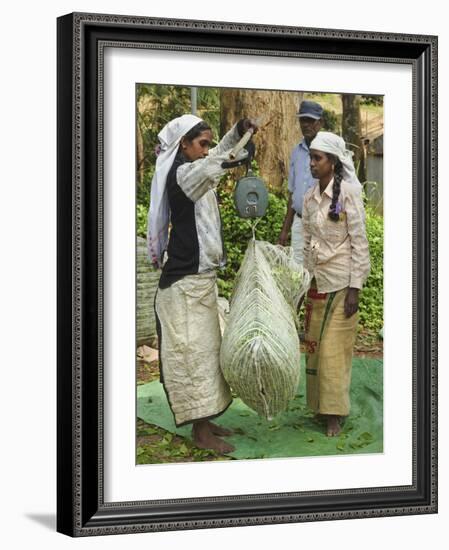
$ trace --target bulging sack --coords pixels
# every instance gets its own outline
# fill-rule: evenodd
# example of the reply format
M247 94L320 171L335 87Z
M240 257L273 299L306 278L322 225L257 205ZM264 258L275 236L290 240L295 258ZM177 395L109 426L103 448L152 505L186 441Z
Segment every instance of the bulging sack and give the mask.
M270 419L286 409L289 401L294 397L299 383L300 363L299 339L296 324L296 309L300 298L309 286L309 276L302 266L294 261L292 248L276 246L267 242L252 240L249 244L236 279L226 327L223 336L220 359L224 377L243 402L262 416Z

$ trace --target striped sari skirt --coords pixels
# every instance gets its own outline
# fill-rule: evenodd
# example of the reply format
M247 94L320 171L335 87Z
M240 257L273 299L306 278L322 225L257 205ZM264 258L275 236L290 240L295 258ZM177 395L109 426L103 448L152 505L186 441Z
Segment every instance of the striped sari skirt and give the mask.
M344 304L347 288L329 293L318 293L316 288L312 286L308 292L306 303L305 324L305 335L307 404L316 413L329 415L348 416L350 409L350 402L349 393L350 389L353 351L358 319L358 312L346 319L344 312Z

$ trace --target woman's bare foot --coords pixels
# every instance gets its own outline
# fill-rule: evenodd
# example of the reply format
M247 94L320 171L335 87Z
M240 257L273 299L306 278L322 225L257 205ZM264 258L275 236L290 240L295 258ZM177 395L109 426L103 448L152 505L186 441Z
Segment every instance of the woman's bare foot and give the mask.
M326 415L327 417L327 436L330 437L334 437L340 434L341 428L339 420L339 417L336 415Z
M213 424L206 420L193 423L192 431L194 444L198 447L204 449L209 449L221 454L229 453L235 450L233 446L227 443L215 435L212 429Z
M222 426L213 423L209 421L207 421L210 427L213 434L219 436L229 436L233 434L233 431Z

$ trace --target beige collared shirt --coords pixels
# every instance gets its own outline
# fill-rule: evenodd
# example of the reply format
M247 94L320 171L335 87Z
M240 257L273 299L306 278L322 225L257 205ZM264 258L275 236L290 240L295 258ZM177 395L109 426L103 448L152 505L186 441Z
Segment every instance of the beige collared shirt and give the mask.
M365 213L359 186L342 181L340 195L338 201L341 206L340 218L336 223L328 217L329 208L332 200L332 191L333 181L332 179L322 194L318 183L308 190L304 198L303 214L304 248L304 265L316 280L318 292L323 293L332 292L348 287L361 289L370 271L369 247L366 235L365 220Z

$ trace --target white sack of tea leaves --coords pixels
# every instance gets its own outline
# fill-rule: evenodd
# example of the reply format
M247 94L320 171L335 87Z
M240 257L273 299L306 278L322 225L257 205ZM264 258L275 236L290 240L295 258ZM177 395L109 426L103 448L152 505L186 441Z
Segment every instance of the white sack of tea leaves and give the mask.
M297 318L296 311L299 300L309 286L309 275L302 266L294 261L292 249L262 241L251 240L249 244L239 271L237 275L221 347L221 364L224 376L233 390L245 404L262 416L269 419L286 410L290 400L294 398L299 383L300 367L300 347L297 328Z

